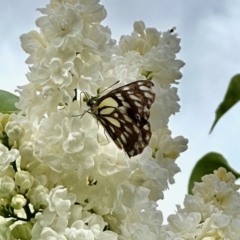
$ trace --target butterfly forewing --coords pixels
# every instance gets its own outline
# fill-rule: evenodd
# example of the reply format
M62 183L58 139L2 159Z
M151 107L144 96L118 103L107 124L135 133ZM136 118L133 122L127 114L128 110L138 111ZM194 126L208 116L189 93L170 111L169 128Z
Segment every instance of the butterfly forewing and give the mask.
M131 157L141 153L148 144L151 137L151 128L148 121L150 108L154 101L155 95L152 91L153 83L146 80L140 80L123 86L111 91L105 95L95 100L93 98L89 99L87 103L90 107L93 114L102 125L118 147L125 150L129 157Z

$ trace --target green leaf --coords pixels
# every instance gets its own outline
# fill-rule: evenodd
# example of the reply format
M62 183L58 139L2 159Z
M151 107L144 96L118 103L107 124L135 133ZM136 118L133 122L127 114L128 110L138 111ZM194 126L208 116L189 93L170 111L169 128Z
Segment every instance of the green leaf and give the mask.
M208 174L212 174L215 169L216 171L219 167L223 167L228 171L232 172L235 177L238 178L240 177L240 174L238 173L233 169L229 166L226 160L221 154L214 152L210 152L201 158L195 166L191 174L188 187L188 193L191 194L192 194L192 189L194 185L194 182L201 182L201 177Z
M235 104L240 100L240 74L236 75L231 79L231 80L227 91L224 99L218 107L215 113L216 113L215 119L213 124L210 130L210 134L211 133L216 124L223 115Z
M15 107L15 103L19 101L19 97L9 92L2 90L0 90L0 112L4 113L5 114L18 113L20 110Z

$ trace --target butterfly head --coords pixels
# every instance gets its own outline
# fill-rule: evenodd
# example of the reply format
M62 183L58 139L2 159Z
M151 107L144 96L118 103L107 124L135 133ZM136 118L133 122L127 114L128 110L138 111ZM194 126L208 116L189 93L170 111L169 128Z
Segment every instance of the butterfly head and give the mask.
M99 99L100 95L99 94L93 97L90 96L87 92L83 92L85 96L84 95L83 102L86 102L87 106L91 108L94 106L95 102Z

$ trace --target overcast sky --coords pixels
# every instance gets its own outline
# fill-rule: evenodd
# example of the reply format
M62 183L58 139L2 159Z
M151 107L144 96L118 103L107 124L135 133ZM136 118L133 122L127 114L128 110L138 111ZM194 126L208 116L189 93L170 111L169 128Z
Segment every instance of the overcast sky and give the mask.
M134 21L143 20L147 27L155 27L160 31L165 31L175 26L181 40L182 49L178 57L186 63L182 71L183 77L178 84L181 109L177 115L171 117L169 127L172 131L174 136L182 135L189 139L189 149L181 155L177 162L182 171L175 178L176 182L165 195L165 199L159 203L165 217L174 212L176 204L182 204L184 196L187 192L187 186L189 175L197 160L210 151L220 152L227 158L231 166L238 170L240 169L239 157L240 153L239 140L240 104L236 105L216 126L212 134L208 134L214 119L215 110L225 94L230 78L240 71L240 36L239 32L240 20L240 0L235 0L160 0L102 0L108 14L103 24L109 26L112 31L113 38L118 40L120 36L128 34L132 32ZM24 62L27 56L21 48L19 36L36 28L35 21L40 14L36 8L45 6L49 1L20 0L22 1L0 1L1 15L0 29L1 33L0 48L0 88L12 92L19 86L27 83L26 75L28 68Z

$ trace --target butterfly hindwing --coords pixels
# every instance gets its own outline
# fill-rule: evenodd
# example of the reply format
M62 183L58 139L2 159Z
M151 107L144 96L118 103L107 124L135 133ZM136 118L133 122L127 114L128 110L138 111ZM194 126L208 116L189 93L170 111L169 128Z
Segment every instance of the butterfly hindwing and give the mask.
M131 157L141 153L148 143L151 137L151 129L148 121L150 108L154 101L155 95L152 91L153 83L146 80L140 80L123 86L111 91L105 95L95 100L88 100L88 104L91 109L91 111L102 125L118 147L125 150L129 157Z

